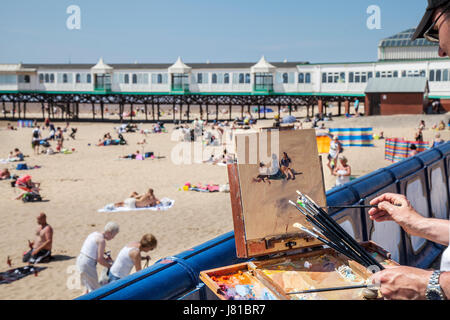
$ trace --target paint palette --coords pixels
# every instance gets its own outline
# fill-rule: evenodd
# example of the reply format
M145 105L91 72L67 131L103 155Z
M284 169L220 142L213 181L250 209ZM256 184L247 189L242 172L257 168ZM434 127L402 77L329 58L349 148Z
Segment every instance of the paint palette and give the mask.
M305 253L287 256L282 258L254 261L200 272L200 278L219 299L226 300L364 300L363 289L356 289L298 294L288 294L291 292L334 287L352 286L366 284L371 274L366 268L329 248ZM396 263L388 258L385 251L372 242L361 244L383 265L396 265Z
M215 294L222 300L280 300L281 296L274 292L255 275L255 271L249 268L248 263L241 263L243 264L234 265L227 268L219 268L200 273L200 277Z

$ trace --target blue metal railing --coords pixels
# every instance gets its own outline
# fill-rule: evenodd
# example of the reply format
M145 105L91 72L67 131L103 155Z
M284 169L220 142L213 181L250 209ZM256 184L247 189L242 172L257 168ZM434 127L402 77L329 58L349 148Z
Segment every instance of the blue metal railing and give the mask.
M243 262L249 260L237 258L233 231L223 235L176 255L159 261L150 267L128 276L116 282L107 285L77 299L86 300L97 299L118 300L137 299L141 300L150 299L154 300L173 299L203 299L207 296L205 287L198 278L200 271ZM436 208L444 208L444 218L449 218L450 141L438 147L428 150L414 157L375 171L369 174L354 180L340 187L332 189L327 192L327 202L329 206L349 205L368 202L377 195L386 191L406 193L410 192L419 186L426 186L422 191L425 198L429 217L434 217L443 213L438 213ZM377 243L388 250L398 250L398 262L427 269L443 250L442 246L426 241L419 251L414 252L411 240L398 226L397 235L399 241L393 248L389 248L394 233L382 237ZM376 235L380 225L367 220L365 209L346 209L328 212L339 222L350 221L355 238L365 241ZM430 184L431 176L436 176L436 172L441 174L441 179ZM436 192L444 196L430 196Z

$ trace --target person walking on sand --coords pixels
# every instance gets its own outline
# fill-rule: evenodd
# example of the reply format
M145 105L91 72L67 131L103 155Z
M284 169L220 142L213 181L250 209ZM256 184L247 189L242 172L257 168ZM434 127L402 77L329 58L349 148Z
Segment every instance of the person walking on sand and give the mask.
M418 129L415 135L415 141L418 142L423 142L423 136L422 129Z
M51 226L47 222L45 213L41 212L37 217L37 222L39 226L36 231L36 237L34 242L29 242L30 250L24 254L23 258L23 262L28 262L32 264L47 261L49 261L51 257L51 252L53 240L53 230Z
M112 266L107 273L109 282L116 281L130 274L130 273L134 265L136 272L142 270L141 261L145 259L148 261L150 257L141 257L141 252L148 252L155 249L157 245L157 241L154 235L150 234L145 234L139 242L131 242L122 248Z
M34 150L35 155L38 155L39 153L39 149L41 137L42 137L41 134L40 126L38 126L32 130L32 147Z
M333 171L337 163L337 159L339 155L342 151L342 147L337 135L335 135L330 143L329 153L327 157L328 160L327 165L329 168L332 175Z
M88 236L84 242L79 255L77 258L76 264L77 268L80 273L80 277L81 283L86 287L86 294L100 287L96 267L98 263L107 268L112 267L112 259L103 257L105 253L106 241L112 240L119 232L119 225L114 222L108 222L104 228L104 232L98 232L96 231L88 235Z

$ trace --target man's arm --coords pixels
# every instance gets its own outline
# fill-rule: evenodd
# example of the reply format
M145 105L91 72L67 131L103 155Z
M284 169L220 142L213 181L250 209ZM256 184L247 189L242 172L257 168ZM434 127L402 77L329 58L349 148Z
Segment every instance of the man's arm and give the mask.
M107 268L110 268L111 266L111 265L110 261L106 260L104 257L104 252L106 244L105 240L103 239L99 239L97 240L98 245L97 260L97 262Z
M400 225L409 235L421 237L440 244L449 246L450 221L438 219L426 218L417 213L404 195L390 193L386 193L374 199L369 203L372 205L378 205L378 208L373 208L368 211L370 219L378 222L389 221L394 221Z

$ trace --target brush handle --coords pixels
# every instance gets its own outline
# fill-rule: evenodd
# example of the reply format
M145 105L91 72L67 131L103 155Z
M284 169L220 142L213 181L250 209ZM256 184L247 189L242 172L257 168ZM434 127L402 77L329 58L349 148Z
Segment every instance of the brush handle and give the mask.
M320 207L323 208L337 208L341 209L346 208L378 208L378 205L352 205L350 206L334 206ZM393 205L400 207L402 205L396 204Z
M339 209L350 208L376 208L379 206L375 205L355 205L351 206L334 206L320 207L323 208L335 208Z
M320 292L325 292L343 290L358 289L362 288L366 288L369 286L367 285L355 285L353 286L336 287L326 288L314 289L287 293L287 294L291 295L292 294L304 294Z

